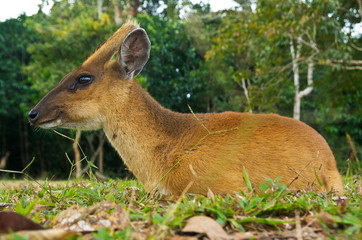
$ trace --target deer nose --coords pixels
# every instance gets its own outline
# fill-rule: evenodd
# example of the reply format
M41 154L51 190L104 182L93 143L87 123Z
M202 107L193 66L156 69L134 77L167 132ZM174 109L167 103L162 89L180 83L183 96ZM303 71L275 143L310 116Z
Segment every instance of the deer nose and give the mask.
M35 123L39 118L40 114L37 110L32 109L29 113L28 116L28 118L31 123Z

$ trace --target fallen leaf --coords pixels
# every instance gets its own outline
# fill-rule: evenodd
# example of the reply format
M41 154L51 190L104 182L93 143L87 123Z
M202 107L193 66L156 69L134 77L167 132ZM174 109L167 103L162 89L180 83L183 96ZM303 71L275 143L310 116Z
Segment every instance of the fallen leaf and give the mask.
M297 236L297 232L295 228L294 230L290 231L275 232L271 231L265 232L267 231L261 232L252 232L253 236L252 238L244 238L245 240L248 239L298 239ZM320 234L322 230L315 229L307 226L302 228L302 235L301 239L317 239L321 240L328 239L322 234ZM238 240L237 236L232 240Z
M221 240L226 239L232 239L215 220L209 217L203 216L196 216L191 218L187 221L187 222L185 227L183 228L182 232L202 233L207 235L211 240L215 240L217 239Z
M233 240L245 240L253 238L255 236L250 232L239 232L234 234L233 235Z
M305 219L309 227L310 226L316 228L323 228L321 222L319 221L321 221L329 228L334 228L334 220L331 214L330 214L326 212L321 212L323 213L319 213L315 216L313 216L311 215L306 217Z
M51 225L55 228L59 228L84 233L97 231L98 228L107 228L117 230L122 230L129 226L130 226L130 221L127 213L122 206L116 203L107 201L102 202L97 204L90 208L86 208L78 206L74 206L65 210L56 216L53 220Z
M176 235L175 236L171 236L171 237L167 239L169 240L196 240L200 239L194 236L184 236Z
M44 230L24 231L19 231L14 233L17 235L23 237L27 237L27 239L48 240L60 240L67 239L72 236L76 235L77 233L73 231L61 229L48 229ZM6 240L8 236L11 240L12 238L9 237L14 235L12 234L9 234L6 236L4 236Z
M42 226L36 223L22 215L19 214L15 212L11 212L4 211L0 212L0 233L8 233L11 231L10 230L14 232L22 230L35 230L44 229Z

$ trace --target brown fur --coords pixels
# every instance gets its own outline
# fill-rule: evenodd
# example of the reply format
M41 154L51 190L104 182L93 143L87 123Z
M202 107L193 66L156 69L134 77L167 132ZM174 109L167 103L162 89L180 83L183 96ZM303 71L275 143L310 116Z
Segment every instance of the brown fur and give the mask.
M299 121L274 114L258 114L227 112L223 113L197 114L197 118L191 114L176 113L164 108L156 101L133 80L123 77L122 68L117 60L110 60L128 34L139 26L130 21L120 29L87 60L78 68L64 78L59 85L44 97L34 109L40 113L40 117L32 124L47 128L60 127L86 129L104 129L109 140L118 152L127 166L148 190L152 190L163 176L165 177L156 188L163 194L180 194L191 181L193 183L188 191L192 193L206 194L209 189L215 193L231 193L240 189L247 190L243 177L243 168L245 168L256 190L260 183L265 182L265 177L273 179L282 176L280 182L288 185L289 189L334 190L340 195L343 191L343 185L332 153L326 141L314 129ZM72 92L68 90L82 72L94 75L94 82L89 85ZM323 188L318 184L316 174L323 183ZM173 166L174 168L169 174L165 175Z

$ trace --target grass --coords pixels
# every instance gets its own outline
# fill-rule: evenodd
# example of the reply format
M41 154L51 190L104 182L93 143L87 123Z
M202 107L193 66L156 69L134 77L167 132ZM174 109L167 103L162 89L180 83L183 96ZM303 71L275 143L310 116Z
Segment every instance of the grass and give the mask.
M202 215L210 217L220 224L230 236L238 232L250 232L256 238L269 233L272 239L295 230L299 224L302 228L309 228L321 237L336 239L362 239L362 212L361 205L362 199L361 192L362 182L360 176L350 176L344 178L347 199L341 199L333 200L332 195L310 192L288 193L284 185L278 185L277 181L269 179L259 187L270 192L252 195L239 192L229 195L221 196L210 193L206 196L192 195L184 195L177 199L164 199L150 196L136 180L125 180L112 179L105 181L100 181L95 178L84 180L65 182L42 182L26 181L14 182L4 181L0 183L0 203L5 204L0 210L13 211L21 214L46 227L52 227L52 222L56 215L73 206L84 207L88 208L105 200L120 204L126 211L131 223L130 227L116 231L104 228L90 234L72 237L78 239L119 239L130 238L153 239L163 239L180 234L188 219L194 216ZM328 212L334 224L327 225L325 219L319 219L318 214ZM321 223L315 227L311 222L316 220ZM247 174L244 180L248 181Z

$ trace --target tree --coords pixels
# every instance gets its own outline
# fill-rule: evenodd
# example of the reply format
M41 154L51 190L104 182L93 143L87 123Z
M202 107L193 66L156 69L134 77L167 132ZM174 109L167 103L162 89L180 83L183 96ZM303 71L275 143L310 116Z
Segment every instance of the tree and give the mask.
M207 56L219 56L236 52L233 68L240 70L239 78L236 70L234 75L246 87L245 80L252 74L255 80L261 74L256 71L261 70L265 80L270 77L269 73L280 78L288 77L288 73L291 69L294 82L294 106L293 117L300 120L301 99L311 93L313 88L315 66L328 63L339 64L340 68L344 63L356 63L356 60L348 60L351 56L351 51L344 41L346 36L342 30L343 26L339 25L337 13L338 7L338 1L315 1L258 1L255 12L250 11L250 2L245 1L242 6L241 11L230 11L220 32L215 40L216 44ZM302 79L306 83L301 83Z
M224 12L225 16L217 34L213 40L214 44L211 50L207 52L206 57L207 61L221 61L231 68L231 79L241 84L242 88L248 90L249 100L245 97L241 102L247 111L250 101L250 107L257 112L273 111L292 116L297 119L302 119L312 124L316 124L316 120L327 119L327 104L324 99L335 102L333 93L328 85L338 86L345 90L344 94L354 92L351 101L357 100L361 91L356 81L360 81L361 77L347 79L345 74L342 82L338 82L336 75L342 77L342 73L351 69L350 75L358 76L354 72L360 68L361 58L359 49L360 37L353 37L352 32L345 31L345 27L352 29L358 18L357 4L353 5L348 1L344 1L341 6L338 1L257 1L256 10L250 11L250 1L243 1L238 9ZM344 111L347 115L342 114L339 116L348 116L350 124L361 123L358 116L353 117ZM354 139L361 139L356 131L350 128ZM339 129L337 122L332 122L328 121L335 129ZM343 109L342 104L347 99L335 104ZM304 107L304 116L300 111ZM347 87L355 86L356 90ZM339 134L339 138L346 134ZM306 97L309 96L306 100L300 101ZM225 65L219 64L223 69ZM321 116L320 112L326 115ZM323 132L323 128L318 129Z
M26 123L24 111L26 108L31 91L26 75L22 72L22 68L29 62L29 55L25 50L31 42L34 41L34 34L23 26L26 19L25 14L16 19L11 19L0 23L0 111L0 129L1 143L0 156L2 156L7 152L11 153L10 158L16 158L20 159L19 163L24 165L30 160L29 137L28 126L23 124ZM14 135L19 136L17 142L13 142Z
M352 52L348 42L345 41L347 37L343 30L344 25L341 25L338 18L339 5L338 1L325 1L316 0L312 1L258 1L256 15L258 19L264 19L265 28L269 31L273 31L271 39L271 43L275 43L283 38L290 38L290 53L293 71L294 87L294 106L293 117L300 120L300 115L301 99L312 92L314 79L314 72L316 65L334 64L340 67L350 68L349 64L355 64L358 60L351 60ZM300 80L302 73L300 72L303 65L306 76L306 82L304 90L300 90L301 85Z

